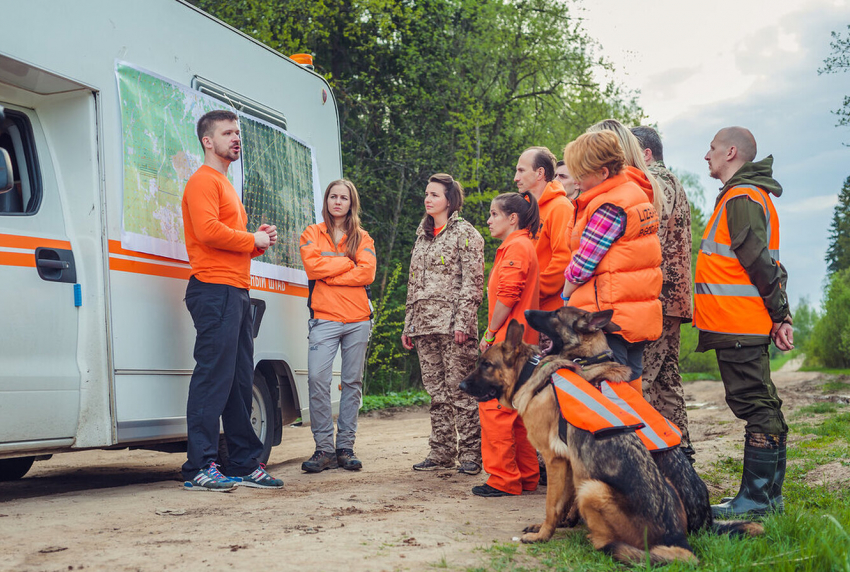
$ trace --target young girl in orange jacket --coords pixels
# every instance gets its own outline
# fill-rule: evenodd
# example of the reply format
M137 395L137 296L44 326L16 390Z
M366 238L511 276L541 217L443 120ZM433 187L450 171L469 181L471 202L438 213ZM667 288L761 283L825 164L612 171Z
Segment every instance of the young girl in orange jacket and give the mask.
M373 239L360 227L359 210L359 196L353 183L345 179L330 182L325 192L322 211L324 222L309 226L300 237L300 253L310 284L308 301L311 317L309 321L308 383L311 425L316 447L314 455L302 464L302 470L312 473L339 467L349 470L358 470L363 466L353 453L362 389L362 374L371 325L371 306L366 288L375 280L376 258ZM342 355L340 404L335 444L330 391L332 380L332 363L340 346Z
M531 344L538 343L538 333L527 325L524 314L525 310L539 308L539 268L533 240L540 225L539 209L535 198L529 191L521 193L507 193L499 195L492 201L488 226L492 236L503 242L498 249L488 282L488 325L479 348L484 352L494 343L504 340L510 320L515 319L525 326L524 341ZM502 406L497 399L479 403L479 415L481 424L482 454L483 468L490 476L485 484L473 487L473 494L486 497L518 495L523 491L533 491L538 487L539 467L535 450L528 440L526 430L517 411Z

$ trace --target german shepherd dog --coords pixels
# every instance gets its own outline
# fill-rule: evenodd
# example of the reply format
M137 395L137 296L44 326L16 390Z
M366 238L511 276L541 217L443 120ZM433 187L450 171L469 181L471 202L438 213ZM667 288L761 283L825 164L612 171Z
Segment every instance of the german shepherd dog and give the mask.
M661 451L652 451L652 458L662 475L675 490L684 505L688 534L708 528L717 534L762 534L761 525L740 521L714 522L707 487L679 447ZM579 319L588 313L576 308L564 307L552 312L529 310L524 314L530 326L549 337L552 342L549 355L567 359L574 363L581 363L595 356L601 356L609 349L605 341L604 332L612 333L619 330L619 326L609 321L613 311L606 311L608 323L601 327L603 334L582 331L584 322ZM604 380L619 381L610 377L614 361L605 360L600 363L583 366L579 374L596 387Z
M527 527L521 540L526 543L549 540L566 510L572 517L568 523L574 525L580 514L589 529L588 537L593 546L624 562L644 562L648 550L650 562L657 564L678 560L698 562L686 538L687 514L679 494L662 474L649 452L635 433L628 432L601 438L568 424L565 443L559 436L559 407L553 391L543 391L550 386L550 376L560 368L569 368L589 380L627 381L630 376L629 368L610 361L582 371L563 351L581 347L581 356L599 355L608 350L602 328L619 329L610 323L612 311L589 313L573 307L557 310L566 318L567 330L550 336L561 355L547 357L524 382L520 373L535 356L536 348L522 342L524 327L513 320L509 326L506 340L489 348L482 356L477 367L461 384L462 389L480 401L498 398L503 405L516 408L522 417L531 442L543 455L549 474L546 503L546 517L544 523ZM734 532L759 535L763 529L758 524L742 523Z

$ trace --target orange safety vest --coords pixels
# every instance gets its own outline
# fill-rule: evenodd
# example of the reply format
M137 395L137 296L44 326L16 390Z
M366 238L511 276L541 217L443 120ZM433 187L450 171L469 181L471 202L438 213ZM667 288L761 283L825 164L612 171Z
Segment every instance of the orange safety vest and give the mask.
M681 432L678 427L667 419L654 408L627 382L616 382L602 381L600 388L602 394L625 411L637 417L644 423L644 427L637 430L637 434L648 450L652 452L668 450L681 445Z
M550 377L561 413L560 436L566 442L566 423L590 432L597 437L618 433L633 431L645 426L638 417L625 411L609 399L583 378L570 369L560 369Z
M577 199L576 219L571 238L571 250L578 253L581 236L593 214L605 203L620 207L625 212L625 228L622 236L613 243L596 268L591 279L576 289L572 295L569 304L590 311L614 309L612 321L622 328L617 333L630 343L659 339L662 332L662 306L659 300L663 279L660 267L662 256L657 232L659 223L658 214L650 202L651 186L643 174L636 170L626 170L580 195Z
M726 334L766 336L771 332L772 320L761 296L731 247L731 241L726 214L726 205L729 200L743 196L753 201L764 209L766 221L769 255L779 264L779 218L768 193L756 186L737 186L729 189L707 223L696 264L694 326L704 331Z

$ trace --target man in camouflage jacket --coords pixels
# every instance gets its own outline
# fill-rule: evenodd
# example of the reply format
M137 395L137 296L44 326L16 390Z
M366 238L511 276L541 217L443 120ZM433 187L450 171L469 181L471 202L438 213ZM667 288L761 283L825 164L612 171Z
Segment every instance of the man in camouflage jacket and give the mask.
M658 340L648 343L644 351L643 387L645 396L651 405L680 428L682 432L682 449L692 460L694 452L690 444L687 415L681 376L679 370L680 325L692 321L691 239L691 221L689 203L683 187L673 173L666 168L663 162L663 147L657 132L653 128L642 126L631 129L644 149L644 157L650 171L663 188L662 205L658 235L661 244L663 283L660 299L663 307L663 320L662 335Z
M456 458L460 463L462 473L474 474L480 471L481 463L480 428L477 402L467 394L459 390L459 384L472 369L477 358L478 336L477 311L483 297L484 275L484 241L479 232L456 211L449 218L443 230L431 238L427 237L422 223L417 230L417 239L412 252L403 335L416 347L420 362L423 384L431 397L430 413L432 430L429 440L430 452L426 460L414 466L415 470L429 470L454 467Z

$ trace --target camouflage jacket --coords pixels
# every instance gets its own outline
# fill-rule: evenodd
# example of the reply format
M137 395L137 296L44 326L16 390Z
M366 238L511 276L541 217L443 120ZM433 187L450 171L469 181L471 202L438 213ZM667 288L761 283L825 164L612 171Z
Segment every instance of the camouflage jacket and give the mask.
M456 331L464 332L477 339L477 311L483 297L484 275L484 240L478 231L455 212L449 219L444 230L431 240L427 238L421 222L417 231L417 238L412 251L407 294L405 322L403 333L411 337L432 334L452 334Z
M662 205L658 235L662 250L662 260L663 286L659 298L662 303L664 316L681 317L685 323L692 320L691 239L691 220L689 203L683 187L674 174L665 167L662 161L655 161L649 168L650 173L656 178L663 188Z

